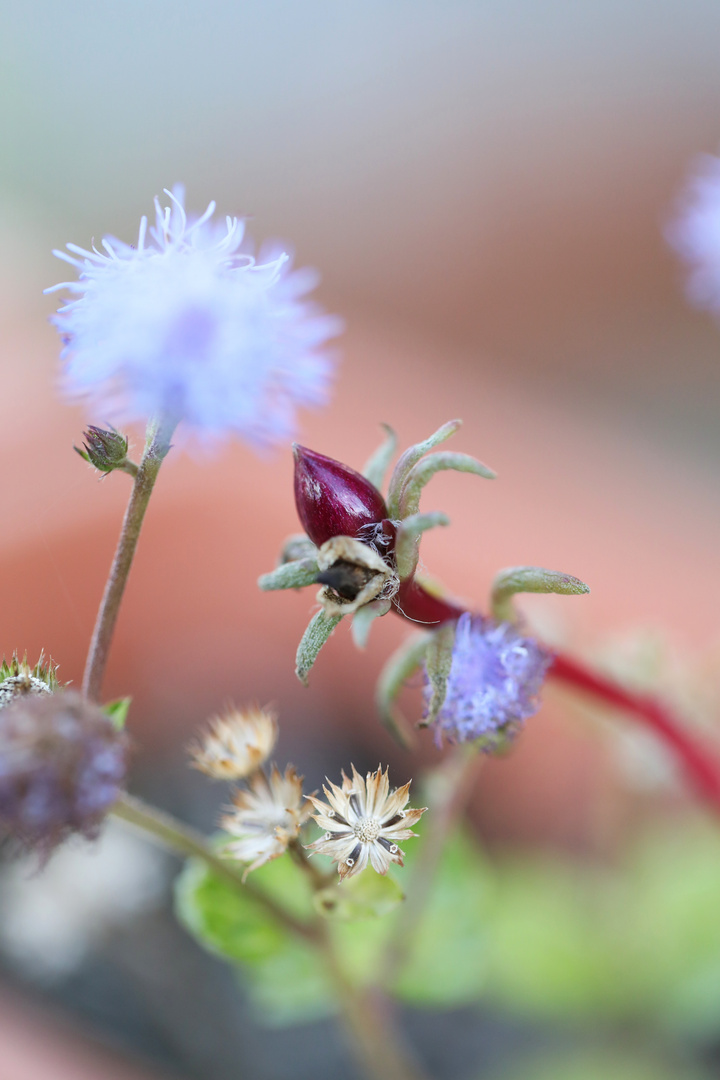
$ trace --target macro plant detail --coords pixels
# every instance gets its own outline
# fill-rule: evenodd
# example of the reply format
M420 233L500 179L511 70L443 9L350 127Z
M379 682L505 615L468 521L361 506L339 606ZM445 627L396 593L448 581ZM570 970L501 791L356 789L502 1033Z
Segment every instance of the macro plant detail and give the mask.
M413 751L423 730L434 740L437 762L418 782L422 807L410 807L409 768L392 787L389 768L340 770L318 790L305 791L297 766L274 761L282 728L272 706L226 704L206 722L188 749L188 765L218 788L217 831L207 836L126 791L133 744L126 728L132 700L102 701L105 666L146 511L176 429L209 446L235 435L258 451L290 442L300 407L325 403L333 368L326 346L341 326L305 299L315 280L308 272L291 272L285 253L257 261L244 243L244 225L236 217L214 224L214 202L199 218L186 215L182 190L175 188L166 207L156 200L154 226L143 219L135 247L108 236L100 249L55 252L78 272L77 280L60 285L71 297L51 320L63 336L63 388L102 418L147 425L141 460L131 460L129 436L114 427L90 423L76 452L103 477L122 472L132 479L129 500L89 648L81 692L59 683L55 661L13 655L0 666L0 827L46 864L60 844L73 837L95 838L110 815L185 860L175 888L180 923L207 949L239 970L258 1011L278 1023L338 1015L364 1073L379 1080L422 1080L422 1071L393 1021L393 1003L446 1007L477 1001L490 978L492 950L503 951L504 901L513 889L484 855L462 819L486 754L504 754L539 708L549 679L650 729L672 751L701 795L720 812L720 763L713 749L664 703L541 641L515 607L522 594L584 595L589 587L571 574L526 564L497 571L485 607L471 609L421 573L420 545L425 532L451 524L445 512L424 509L425 489L436 474L450 470L493 481L495 472L470 454L440 449L462 426L454 419L397 456L397 435L385 424L385 439L361 470L294 443L294 496L302 533L288 537L275 568L258 579L261 591L313 588L316 606L296 653L296 674L305 687L321 651L342 621L350 617L355 645L363 650L376 620L393 613L412 629L379 674L375 698L381 722L404 751ZM712 159L690 191L686 218L677 223L673 241L694 267L693 296L715 310L716 267L708 236L720 235L720 163ZM413 678L423 697L413 727L399 709L400 694Z

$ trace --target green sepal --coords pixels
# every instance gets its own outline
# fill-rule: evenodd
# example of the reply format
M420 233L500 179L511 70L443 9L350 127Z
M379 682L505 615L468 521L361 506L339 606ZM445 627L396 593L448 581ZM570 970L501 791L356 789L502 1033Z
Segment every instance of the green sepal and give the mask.
M111 721L116 730L121 731L124 729L130 705L132 701L132 697L128 696L122 698L116 699L103 705L102 710Z
M387 437L371 456L362 468L362 473L368 481L380 490L383 484L385 476L397 446L397 437L395 431L388 425L382 422L381 427L385 430Z
M382 876L369 869L341 884L331 885L315 894L314 905L318 914L327 919L345 922L379 918L390 913L405 899L404 895L398 883L388 875Z
M300 681L306 686L308 685L308 675L314 664L319 652L341 620L342 616L327 616L321 609L313 617L307 627L299 645L296 656L296 674Z
M378 599L362 606L354 613L351 628L352 635L354 643L358 649L365 649L373 623L376 618L382 617L390 611L392 604L390 599Z
M416 513L404 519L398 527L396 537L395 552L398 574L401 580L411 577L417 566L419 558L419 551L418 544L420 536L423 532L435 527L450 525L450 519L446 514L437 511L425 513Z
M444 703L447 691L447 684L452 664L452 658L455 639L456 623L450 622L444 624L433 633L431 641L427 649L425 662L427 675L432 689L426 717L420 722L419 727L427 727L433 723Z
M418 463L410 470L401 493L399 510L401 519L418 512L422 489L437 472L447 470L474 474L489 479L496 479L496 473L474 457L463 453L441 452L431 455Z
M268 591L295 588L301 588L315 583L319 570L316 558L309 557L282 564L274 570L260 576L257 583L261 590Z
M458 419L446 423L427 439L411 447L402 454L395 467L390 482L387 502L389 516L392 520L400 517L400 501L403 489L411 470L422 457L436 446L449 438L460 428L462 421Z
M490 605L493 616L498 622L513 622L517 619L512 600L516 593L551 593L565 595L577 595L590 593L589 587L576 577L563 573L530 566L521 566L504 569L495 576L492 588Z
M375 700L381 722L402 747L411 748L414 741L406 720L396 704L397 699L406 681L424 662L427 650L433 638L432 632L420 632L411 636L392 654L382 670L377 683Z

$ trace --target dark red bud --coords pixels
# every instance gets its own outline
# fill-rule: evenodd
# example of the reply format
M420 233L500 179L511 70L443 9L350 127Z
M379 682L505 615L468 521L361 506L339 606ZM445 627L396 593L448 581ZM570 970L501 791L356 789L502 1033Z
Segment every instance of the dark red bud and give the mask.
M402 582L396 595L393 600L393 605L397 613L412 621L431 627L450 621L458 619L466 609L428 592L423 586L413 579L409 579Z
M294 487L297 512L304 529L312 541L319 546L335 536L343 535L356 537L363 527L381 522L388 514L382 494L362 475L344 464L296 444L293 449L295 460L295 472Z

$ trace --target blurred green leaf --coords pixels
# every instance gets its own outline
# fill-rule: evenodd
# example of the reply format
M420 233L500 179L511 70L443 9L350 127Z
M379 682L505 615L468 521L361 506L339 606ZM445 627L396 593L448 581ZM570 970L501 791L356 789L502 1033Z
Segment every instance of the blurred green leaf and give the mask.
M659 1053L633 1051L585 1049L568 1054L537 1055L493 1076L493 1080L610 1080L704 1080L708 1080L706 1074L695 1070L687 1060L671 1061L666 1054L662 1060Z
M107 703L102 706L102 710L112 722L117 731L123 730L125 726L128 712L132 699L131 697L124 697Z
M376 874L370 870L366 871L340 884L333 884L317 893L314 898L315 907L319 914L328 919L350 921L356 920L375 919L388 914L402 902L404 898L401 888L393 878Z
M420 1005L453 1006L477 999L485 986L487 974L488 934L488 916L492 887L492 875L475 841L467 833L459 832L448 839L425 909L414 934L408 960L395 988L398 995L405 1000ZM421 854L422 840L416 841L413 849L408 845L407 887L411 888L413 864ZM401 910L397 919L402 920L404 914Z

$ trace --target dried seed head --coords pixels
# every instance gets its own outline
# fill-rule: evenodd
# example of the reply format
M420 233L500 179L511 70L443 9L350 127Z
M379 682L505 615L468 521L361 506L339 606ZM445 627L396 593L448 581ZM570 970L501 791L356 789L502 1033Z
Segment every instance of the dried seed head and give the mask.
M231 857L248 864L245 874L282 855L290 842L298 836L301 826L309 818L311 806L302 802L302 777L298 776L293 766L288 766L284 775L273 765L269 778L259 771L249 780L249 789L236 791L230 813L221 818L220 825L233 838L224 850Z
M252 707L244 710L231 708L210 720L208 730L189 748L193 767L216 779L228 781L242 779L257 771L269 757L276 743L278 732L276 715L272 710Z
M326 586L317 597L328 617L350 614L371 601L380 597L388 599L394 595L398 587L397 574L374 549L362 542L349 536L338 536L329 540L320 547L317 557L319 572L316 580Z
M57 666L50 660L46 663L42 652L35 666L29 665L26 653L21 661L16 651L9 662L4 657L0 666L0 709L7 706L18 697L30 694L46 694L54 692L59 686L56 674Z
M26 844L35 847L45 854L74 831L93 837L107 812L119 796L126 772L127 739L99 707L86 701L75 691L59 691L52 694L25 694L0 711L0 824Z

